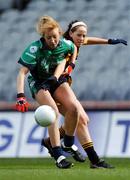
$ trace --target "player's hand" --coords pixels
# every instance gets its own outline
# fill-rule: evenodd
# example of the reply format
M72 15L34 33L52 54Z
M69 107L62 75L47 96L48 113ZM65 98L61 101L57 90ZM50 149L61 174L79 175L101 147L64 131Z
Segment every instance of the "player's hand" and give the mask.
M24 112L28 111L29 104L26 99L23 93L18 93L20 94L17 94L16 108L16 110L21 111L19 112Z
M43 83L42 87L46 90L50 89L52 87L57 85L58 83L57 79L53 74L52 76L48 78L45 82L46 83Z
M48 78L46 82L51 86L55 85L56 83L57 85L57 80L56 76L53 75L49 78Z
M117 44L121 43L125 45L127 45L127 41L123 39L108 39L108 44L116 45Z
M65 73L67 74L71 74L74 68L75 68L75 64L71 62L67 68L66 69Z
M46 90L50 90L51 88L59 85L59 83L57 79L53 74L52 76L50 76L47 80L43 81L43 83L36 82L36 84L34 85L36 85L38 90L42 89Z

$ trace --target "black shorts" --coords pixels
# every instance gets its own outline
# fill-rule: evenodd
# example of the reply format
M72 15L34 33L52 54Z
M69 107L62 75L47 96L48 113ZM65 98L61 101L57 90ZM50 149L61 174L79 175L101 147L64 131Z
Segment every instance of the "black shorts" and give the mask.
M52 96L53 96L53 95L55 91L59 86L65 82L67 82L67 79L62 77L60 77L57 83L54 85L50 87L48 83L49 82L44 82L40 83L38 82L35 83L35 88L37 89L37 93L40 89L44 89L49 91Z
M67 75L61 75L59 79L60 80L58 81L63 83L64 82L68 82L68 83L71 87L72 82L72 78L69 74Z

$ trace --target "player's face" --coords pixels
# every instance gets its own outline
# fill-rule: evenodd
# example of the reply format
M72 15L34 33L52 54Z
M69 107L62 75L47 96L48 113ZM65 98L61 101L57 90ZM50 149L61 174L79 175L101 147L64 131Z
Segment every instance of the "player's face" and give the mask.
M53 49L56 48L59 42L60 38L60 33L58 28L55 28L55 29L48 31L45 32L44 37L45 40L49 48Z
M73 40L74 44L78 47L82 46L84 42L85 38L87 34L87 30L86 27L82 26L79 26L79 28L78 26L74 32L70 32L70 35Z

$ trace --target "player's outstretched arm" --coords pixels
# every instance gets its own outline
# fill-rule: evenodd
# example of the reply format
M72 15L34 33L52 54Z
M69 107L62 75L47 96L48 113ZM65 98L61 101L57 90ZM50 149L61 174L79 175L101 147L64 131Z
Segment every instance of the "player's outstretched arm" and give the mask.
M87 37L84 42L84 45L89 45L104 44L108 44L115 45L121 43L125 45L127 45L127 41L123 39L107 39L95 37Z
M59 64L58 64L53 75L51 76L46 80L47 86L45 84L44 89L46 89L50 88L59 84L58 79L60 77L64 70L65 69L66 59L65 59Z

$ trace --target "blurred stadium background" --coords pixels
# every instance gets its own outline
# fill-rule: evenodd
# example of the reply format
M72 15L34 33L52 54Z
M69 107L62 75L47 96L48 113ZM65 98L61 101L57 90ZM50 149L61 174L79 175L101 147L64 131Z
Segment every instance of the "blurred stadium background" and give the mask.
M0 53L0 101L6 101L10 102L15 101L16 95L16 83L15 81L17 73L17 66L16 62L24 49L31 41L36 40L38 36L35 30L36 20L42 15L49 15L55 18L60 23L64 30L66 30L68 24L71 20L78 19L85 21L88 25L88 35L107 38L125 38L129 44L130 35L129 31L130 31L129 25L130 19L130 1L128 0L89 0L17 0L0 0L0 8L1 12L0 17L0 40L1 44ZM107 46L101 45L89 46L82 48L78 59L77 66L73 75L74 81L73 88L80 100L92 100L96 101L115 100L119 101L122 100L130 100L130 86L129 84L130 68L129 56L130 57L129 45L126 47L120 44L115 46ZM26 89L26 95L31 98L27 87Z
M48 15L54 17L61 25L64 31L66 30L68 23L72 20L78 19L86 22L88 26L88 36L93 36L107 38L122 38L128 41L128 46L118 45L114 46L106 45L98 45L83 47L81 49L78 60L77 65L73 74L73 89L86 110L91 110L90 115L91 120L90 127L95 144L98 151L101 156L121 156L125 157L130 156L129 128L130 120L129 121L130 114L129 110L130 104L130 56L129 44L130 36L130 0L5 0L0 0L0 40L1 44L0 49L0 116L1 140L2 138L2 133L5 134L7 129L3 130L3 126L10 128L14 127L15 131L13 131L15 137L15 133L19 134L23 132L23 126L28 127L28 123L22 124L22 119L24 119L24 123L27 119L33 119L33 115L28 113L25 115L11 111L7 112L5 111L13 108L12 104L16 101L16 78L18 70L17 61L26 46L33 41L39 38L35 29L36 22L41 15ZM17 156L23 151L12 146L17 143L11 144L12 150L10 152L9 142L0 141L0 156ZM26 83L25 93L29 100L32 101L28 86ZM21 156L30 156L30 147L28 150L23 144L23 148L27 153L24 152ZM15 127L17 119L19 118L20 126ZM111 151L112 147L116 144L117 142L115 150ZM122 128L118 127L121 123L123 124ZM17 128L21 128L19 132L17 132ZM33 151L38 151L34 147ZM120 142L115 141L119 138ZM102 145L99 146L99 140ZM34 153L34 155L39 155L38 153ZM16 154L14 151L17 149Z

